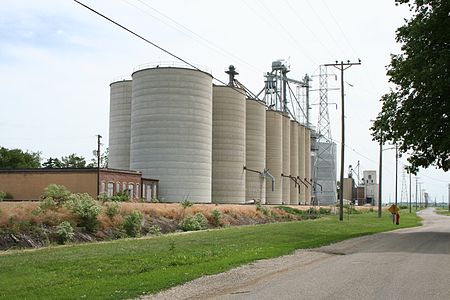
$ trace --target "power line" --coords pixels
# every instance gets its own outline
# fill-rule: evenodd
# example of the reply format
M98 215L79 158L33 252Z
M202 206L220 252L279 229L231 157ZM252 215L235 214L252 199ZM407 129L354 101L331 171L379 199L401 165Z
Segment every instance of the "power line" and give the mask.
M115 21L103 14L92 8L77 0L72 0L75 2L89 10L94 13L107 20L115 25L137 37L146 42L150 44L156 48L184 63L189 66L198 71L203 72L202 70L180 57L152 42L146 38L142 36L128 28ZM240 93L246 96L248 95L240 89L233 87L235 86L229 85L230 87L231 88ZM219 79L215 77L211 74L212 78L222 84L226 86L227 86L227 84Z

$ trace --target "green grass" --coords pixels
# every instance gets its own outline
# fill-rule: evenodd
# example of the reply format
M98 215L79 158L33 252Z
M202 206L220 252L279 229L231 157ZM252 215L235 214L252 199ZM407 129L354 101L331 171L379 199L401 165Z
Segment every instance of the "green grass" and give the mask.
M437 207L436 209L436 213L440 214L441 215L450 216L450 212L448 208L449 207Z
M222 272L236 266L260 259L269 258L291 253L298 248L311 248L354 237L399 228L419 225L419 218L406 212L402 214L400 227L393 225L386 212L380 221L374 213L351 215L350 220L338 221L336 216L325 217L317 220L238 227L176 235L170 235L147 239L121 240L112 242L55 247L29 251L12 251L0 256L0 298L7 299L74 299L78 298L97 299L119 299L132 298L145 293L153 293L185 282L204 275Z

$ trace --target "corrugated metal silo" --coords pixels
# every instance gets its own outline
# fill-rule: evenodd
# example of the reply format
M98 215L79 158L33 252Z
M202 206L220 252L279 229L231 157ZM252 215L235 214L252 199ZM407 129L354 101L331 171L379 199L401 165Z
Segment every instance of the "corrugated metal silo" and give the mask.
M157 67L137 71L133 73L133 87L131 121L131 168L142 172L144 177L160 179L159 192L160 198L165 202L179 202L187 198L191 201L201 203L211 203L212 117L212 76L205 72L184 68Z
M283 134L282 125L282 121L283 117L281 113L277 111L266 111L266 167L270 173L275 177L275 190L272 191L272 184L266 184L266 204L282 204L282 179L281 175L282 171L282 138Z
M299 125L298 128L298 177L301 179L300 184L299 203L301 204L305 204L305 200L306 194L305 190L309 188L308 184L305 186L306 183L304 179L305 179L305 128L303 125Z
M311 131L308 127L305 130L305 178L307 178L308 182L312 183L311 168ZM308 184L309 188L305 190L305 200L307 204L310 204L311 200L312 188L312 186Z
M229 203L240 204L245 203L245 197L246 173L244 169L246 157L245 149L246 133L246 105L245 94L238 89L227 86L213 86L213 108L212 143L212 203Z
M266 165L266 111L264 103L260 101L251 99L246 99L246 167L251 170L261 172L265 171ZM266 204L266 179L256 172L248 171L246 173L246 201L258 201L262 204Z
M291 121L290 132L290 175L296 178L298 175L298 165L299 167L298 160L298 123L295 121ZM291 180L290 187L290 205L298 205L299 195L299 186L295 184L295 182Z
M290 187L291 179L288 177L284 177L290 175L290 118L288 114L283 115L282 128L283 132L282 143L283 143L282 150L283 151L282 158L283 163L282 163L283 183L282 200L283 204L290 204Z
M109 131L109 159L108 166L111 168L129 170L130 168L130 140L131 120L132 80L124 80L111 83L110 86L110 108Z

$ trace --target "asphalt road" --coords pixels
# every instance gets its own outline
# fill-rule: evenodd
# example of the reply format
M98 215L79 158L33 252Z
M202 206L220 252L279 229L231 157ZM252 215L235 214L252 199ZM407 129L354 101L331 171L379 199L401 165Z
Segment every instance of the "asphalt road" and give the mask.
M424 226L411 229L405 229L353 239L324 247L307 251L299 251L293 255L259 262L235 269L225 273L202 278L151 297L151 299L318 299L450 299L450 217L436 215L430 208L418 213L424 218Z

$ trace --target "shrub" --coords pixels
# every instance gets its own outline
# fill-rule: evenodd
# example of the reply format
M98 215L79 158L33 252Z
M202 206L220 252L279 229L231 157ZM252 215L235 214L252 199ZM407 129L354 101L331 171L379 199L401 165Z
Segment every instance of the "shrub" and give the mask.
M201 213L198 213L193 216L190 215L185 217L179 224L179 227L184 231L195 231L199 230L206 229L208 224L208 221L205 216Z
M128 236L137 237L135 236L140 236L140 232L142 227L143 215L138 211L133 211L133 212L126 216L124 219L123 227Z
M222 216L221 212L215 209L212 211L212 215L214 222L214 224L217 226L221 226L222 224Z
M110 198L111 201L122 202L127 202L131 200L130 197L130 195L126 192L119 192L117 193L111 197Z
M65 203L69 198L71 194L71 193L64 185L50 184L44 190L44 194L40 197L43 199L48 198L52 198L52 200L56 202L57 206L58 205Z
M159 203L160 202L159 199L158 199L154 197L155 198L153 198L149 201L152 203Z
M74 235L74 231L72 226L71 225L68 221L64 221L57 226L57 231L56 231L58 238L58 242L62 244L64 244L69 241L73 239Z
M256 205L256 209L257 211L261 211L264 215L269 216L270 212L270 209L262 205L259 202L254 205Z
M326 215L331 214L331 209L327 208L325 208L321 207L320 209L319 207L319 214L324 214Z
M109 203L108 205L107 203L105 210L105 214L111 219L115 216L119 214L120 210L120 208L118 204L116 203Z
M184 209L188 208L192 206L193 206L193 204L190 200L189 202L189 198L187 196L185 199L180 202L180 204L183 208Z
M87 232L93 232L97 227L98 223L97 216L101 213L101 208L96 202L89 194L85 193L79 193L75 194L72 194L67 202L67 207L77 216L79 220L78 225L84 227Z
M39 207L42 211L51 210L56 210L58 207L57 201L56 203L53 199L54 198L48 197L47 197L43 199L40 204Z
M13 199L13 196L7 192L1 191L0 192L0 201L11 199Z

